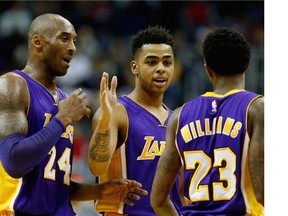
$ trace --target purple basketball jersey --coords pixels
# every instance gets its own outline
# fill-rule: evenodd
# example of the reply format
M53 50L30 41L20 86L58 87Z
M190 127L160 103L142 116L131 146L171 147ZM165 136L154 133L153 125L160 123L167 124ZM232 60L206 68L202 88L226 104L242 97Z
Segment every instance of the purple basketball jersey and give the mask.
M45 158L32 171L28 173L22 178L22 182L14 203L14 210L16 214L22 213L42 215L59 215L68 216L75 215L70 202L69 195L69 189L72 165L73 139L74 126L69 125L64 133ZM36 133L47 124L52 117L57 114L59 101L63 100L67 95L61 90L57 88L58 96L58 101L55 101L51 93L42 85L21 71L15 71L14 72L22 76L26 81L29 92L29 99L30 101L27 116L29 128L27 136L28 137Z
M247 167L247 161L249 138L247 131L247 114L250 103L260 96L248 91L234 90L224 95L219 95L209 92L190 101L183 105L179 117L179 124L176 137L176 144L179 150L184 167L184 194L189 204L181 208L180 212L184 215L220 215L224 216L233 215L244 215L247 213L256 213L260 216L263 209L260 204L255 202L255 196L251 186L251 181Z

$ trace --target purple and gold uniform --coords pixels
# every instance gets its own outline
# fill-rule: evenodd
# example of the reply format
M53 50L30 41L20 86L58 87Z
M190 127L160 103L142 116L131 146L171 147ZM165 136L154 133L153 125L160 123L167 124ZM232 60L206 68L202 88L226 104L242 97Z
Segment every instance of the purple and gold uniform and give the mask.
M0 163L0 211L4 212L6 209L7 215L19 214L24 215L47 215L51 216L55 215L68 216L75 215L70 202L69 195L69 189L71 173L73 142L73 135L74 127L69 125L58 141L43 160L36 167L19 179L12 179L5 171ZM21 71L14 71L25 79L29 92L29 101L27 113L28 125L28 130L27 137L36 133L48 123L52 117L56 115L58 111L58 103L67 96L63 91L57 88L58 96L58 101L55 101L51 93L42 85Z
M212 92L208 92L184 104L180 112L176 137L176 145L179 151L182 162L184 166L184 195L187 202L187 205L181 207L180 211L182 215L199 215L203 216L214 215L222 216L235 215L264 215L263 210L263 206L257 202L253 189L248 167L248 152L250 139L247 130L247 122L248 108L252 101L261 96L251 92L243 90L233 90L224 95L219 95Z
M134 179L142 184L142 188L146 190L150 193L159 158L165 147L166 126L171 115L172 111L166 107L165 107L169 112L165 121L166 122L160 122L160 120L140 105L126 96L121 96L118 101L125 107L128 117L128 129L126 139L123 145L116 150L113 156L107 173L104 174L99 177L99 182L104 182L110 179L117 178L123 178ZM144 196L131 207L122 203L115 202L113 204L101 201L96 201L96 211L101 212L105 215L111 215L124 214L142 216L150 216L155 214L150 204L150 194ZM172 200L177 208L181 202L178 192L178 187L175 183L170 194Z

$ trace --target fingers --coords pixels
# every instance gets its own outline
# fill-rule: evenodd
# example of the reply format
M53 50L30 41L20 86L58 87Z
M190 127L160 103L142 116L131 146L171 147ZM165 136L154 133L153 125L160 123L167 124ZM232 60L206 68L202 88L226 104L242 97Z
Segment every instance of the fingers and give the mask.
M133 193L134 194L137 196L139 196L136 194L146 195L148 195L148 191L147 191L143 189L142 188L142 184L134 180L122 179L120 179L119 183L122 184L128 184L129 191L130 197Z
M86 108L85 114L87 118L89 118L91 114L91 109L87 107Z
M142 184L134 180L126 180L128 184L129 188L131 188L135 187L142 188Z
M148 195L148 191L145 190L140 188L134 187L133 187L129 189L129 191L135 194Z
M83 92L84 91L80 88L79 88L72 93L73 94L75 94L82 102L82 103L84 106L86 110L85 109L85 114L87 118L89 118L91 114L91 111L89 107L89 103L85 100L88 96L87 93Z
M135 195L139 194L144 195L148 195L148 191L147 191L143 189L142 188L142 184L134 180L126 180L128 184L130 194L135 194Z
M108 80L109 76L108 78L108 73L104 72L103 72L100 84L100 93L102 93L105 89L106 91Z
M106 90L109 91L109 74L107 72L103 72L100 84L100 92L102 92ZM113 76L111 82L111 89L110 91L114 94L116 93L116 89L117 87L118 81L116 76Z
M131 206L135 205L134 204L131 200L127 199L126 198L123 202L128 205Z
M76 89L72 94L75 94L77 96L81 94L82 93L82 89L80 88Z
M114 96L116 94L116 90L118 82L118 81L116 76L113 76L111 82L111 92Z
M123 202L128 205L131 206L135 205L134 204L134 201L133 203L132 199L135 200L140 200L140 196L137 195L132 193L128 193L126 200L125 198Z

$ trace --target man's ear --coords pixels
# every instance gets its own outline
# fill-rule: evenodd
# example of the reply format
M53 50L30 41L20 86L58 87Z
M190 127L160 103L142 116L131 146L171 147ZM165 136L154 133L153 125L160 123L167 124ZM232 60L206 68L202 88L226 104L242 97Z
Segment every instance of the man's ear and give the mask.
M131 70L134 75L137 75L138 73L138 66L136 61L134 59L132 62L131 60L130 66Z
M42 47L44 42L43 37L37 34L35 34L32 39L32 44L35 46L33 47L40 48Z
M214 75L214 73L212 69L207 65L205 61L204 62L204 66L207 77L208 75L209 80L213 80L212 79Z

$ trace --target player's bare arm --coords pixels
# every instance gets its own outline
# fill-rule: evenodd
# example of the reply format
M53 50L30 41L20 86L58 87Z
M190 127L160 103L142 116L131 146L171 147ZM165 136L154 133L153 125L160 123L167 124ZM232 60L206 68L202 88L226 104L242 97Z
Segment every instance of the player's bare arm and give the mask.
M90 140L88 152L88 163L90 170L93 174L97 176L102 174L106 172L109 166L111 159L116 148L116 146L120 146L124 141L126 134L127 125L128 119L127 114L124 109L122 105L118 103L114 109L112 118L108 128L104 128L99 129L100 124L98 124L99 120L99 108L95 114L93 118L92 125L92 130L94 130L93 134Z
M117 83L117 77L113 75L111 82L109 90L109 77L108 73L104 72L101 78L99 100L100 98L100 107L94 115L92 122L92 126L93 134L90 140L88 152L88 161L89 167L91 171L94 175L100 175L104 173L107 169L109 165L114 151L116 147L118 132L117 125L117 119L118 118L114 117L116 112L117 115L117 108L114 112L114 110L117 105L117 97L116 93Z
M0 128L0 139L7 136L11 134L17 133L21 134L26 135L28 129L28 125L26 117L26 112L28 101L28 94L26 85L24 79L18 75L11 73L7 73L0 77L0 117L1 121Z
M175 178L178 173L181 166L181 160L175 145L175 134L179 112L179 108L174 111L168 124L166 135L166 146L163 153L160 158L158 164L156 172L154 179L152 188L150 201L153 208L157 215L178 215L178 214L172 203L169 198L169 193L173 185Z
M251 140L250 139L249 156L249 165L250 173L252 180L254 190L257 200L264 206L264 98L257 98L251 105L249 109L248 118L248 130Z

